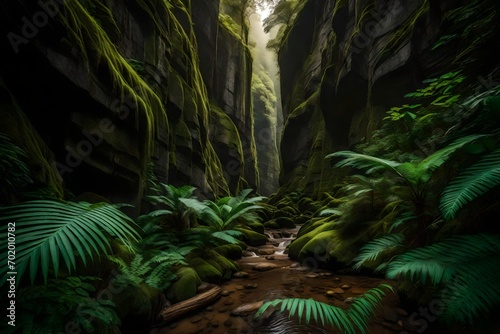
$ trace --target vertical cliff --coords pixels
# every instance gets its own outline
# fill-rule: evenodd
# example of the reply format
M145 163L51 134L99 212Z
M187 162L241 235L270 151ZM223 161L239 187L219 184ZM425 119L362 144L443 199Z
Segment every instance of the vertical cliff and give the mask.
M406 2L387 0L382 1L330 0L309 0L302 3L295 17L286 29L279 51L283 110L286 121L281 147L283 164L281 182L285 191L299 189L320 194L324 191L331 190L337 179L332 173L330 161L323 159L326 155L337 150L348 149L369 138L375 129L379 128L387 109L407 103L403 96L421 86L423 80L446 71L457 54L457 43L450 43L445 49L433 47L442 36L446 36L449 23L445 22L446 15L452 8L460 6L462 2L421 0Z
M61 197L64 187L73 193L94 192L113 200L138 204L144 190L148 163L154 162L154 171L161 181L176 185L193 184L206 196L229 194L247 186L255 188L259 186L250 85L252 60L247 45L247 28L242 13L226 12L226 6L217 0L199 1L151 1L137 0L121 2L111 1L44 1L34 2L10 0L2 3L0 30L2 35L3 60L0 69L2 123L0 130L28 152L37 182L52 189Z

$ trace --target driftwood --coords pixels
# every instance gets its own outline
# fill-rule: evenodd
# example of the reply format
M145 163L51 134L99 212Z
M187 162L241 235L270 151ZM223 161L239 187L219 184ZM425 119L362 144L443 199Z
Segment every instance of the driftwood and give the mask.
M209 303L216 299L220 296L221 292L220 286L212 284L203 284L197 289L201 292L193 297L181 302L177 303L165 308L161 311L157 317L157 323L155 323L153 327L158 327L163 325L185 314Z

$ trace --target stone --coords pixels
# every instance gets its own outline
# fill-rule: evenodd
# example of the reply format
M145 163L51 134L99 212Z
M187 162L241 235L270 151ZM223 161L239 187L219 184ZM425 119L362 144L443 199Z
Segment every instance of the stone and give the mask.
M326 291L326 296L331 298L332 297L333 297L335 293L333 290L330 290Z
M333 281L334 280L336 282L340 282L341 281L340 277L334 277Z
M221 296L229 296L230 292L227 290L225 290L221 292Z
M267 260L272 260L270 261L275 260L275 257L272 255L266 255L265 258Z
M292 263L289 267L293 269L294 268L302 267L300 266L302 265L298 262L293 262L295 263Z
M264 302L262 301L259 301L255 302L242 305L231 311L231 315L240 316L244 316L249 315L255 312L262 306Z
M307 278L316 278L320 277L320 275L316 273L310 273L304 276Z
M201 321L202 319L203 321L203 317L199 316L194 316L192 317L191 318L191 323L196 323Z
M343 289L339 288L334 288L333 290L335 294L344 294L345 292Z
M241 271L237 271L239 272L236 272L232 275L234 279L235 278L245 278L249 277L249 274L247 272Z
M270 263L265 263L265 262L263 263L259 263L253 266L252 269L256 271L268 271L276 268L278 267L274 264Z
M351 288L351 286L346 284L345 284L340 287L344 290L347 290Z
M353 302L357 299L354 297L349 297L345 299L344 302L344 303L349 304L355 303Z
M244 286L246 290L247 289L255 289L259 286L258 285L257 283L249 283Z
M271 255L275 253L275 250L273 249L260 249L259 252L260 255Z

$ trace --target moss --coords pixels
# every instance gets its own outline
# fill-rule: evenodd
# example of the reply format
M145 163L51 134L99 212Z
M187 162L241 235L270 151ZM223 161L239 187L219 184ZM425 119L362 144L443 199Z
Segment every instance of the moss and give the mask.
M252 223L247 223L246 226L250 228L252 230L260 234L264 234L265 228L263 224L258 222L250 222Z
M293 228L296 226L295 223L294 219L286 217L279 217L275 219L276 224L281 228Z
M269 221L265 223L264 222L264 226L269 229L278 229L280 228L280 224L279 226L274 220L270 221Z
M235 229L243 233L243 240L246 244L250 246L254 246L254 247L263 245L267 243L267 237L263 235L248 229L240 228Z
M204 260L200 258L196 258L189 261L190 267L194 268L201 280L201 281L216 284L220 284L222 281L222 275L220 271L210 264Z
M338 240L337 231L333 230L330 230L321 232L315 231L314 235L308 242L304 244L299 253L297 257L299 262L308 257L312 257L323 262L329 262L329 252L334 249L336 244Z
M293 241L289 246L289 257L293 259L297 259L303 247L312 239L318 234L322 232L332 230L336 222L330 222L322 224L316 228L302 235Z
M232 261L221 255L217 252L214 251L210 251L207 257L206 262L207 262L219 270L224 280L231 279L232 273L238 271L239 269L238 265Z
M222 245L224 246L219 246L213 249L215 251L221 255L229 259L234 260L240 259L242 255L242 249L243 248L238 245Z
M175 303L194 297L197 293L197 287L201 284L201 280L194 268L186 267L181 268L175 273L178 278L168 289L166 295L167 298L170 302Z

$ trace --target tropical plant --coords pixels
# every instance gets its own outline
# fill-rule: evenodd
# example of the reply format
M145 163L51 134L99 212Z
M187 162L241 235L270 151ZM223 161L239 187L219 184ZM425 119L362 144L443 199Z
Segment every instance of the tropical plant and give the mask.
M201 202L196 199L181 199L182 202L196 213L200 221L200 225L190 230L191 232L208 233L214 238L220 241L228 243L239 243L239 239L234 238L242 235L242 233L234 229L247 222L257 221L259 218L255 210L263 208L254 203L260 201L265 197L258 196L247 198L253 189L244 189L235 197L228 196L220 199L216 202L209 200Z
M161 210L150 214L162 218L162 222L175 230L179 230L182 231L188 229L191 225L193 217L193 212L185 204L182 200L193 198L196 188L188 185L182 186L178 188L172 185L161 183L150 189L157 189L157 194L145 196L145 200L155 205L161 205L168 210ZM174 222L174 226L169 225L170 222Z
M140 237L137 226L129 217L118 209L124 205L115 205L104 203L93 204L85 202L75 202L51 200L34 200L0 208L0 219L3 223L4 230L8 226L7 222L15 222L16 259L15 266L19 283L25 271L29 271L32 284L40 269L45 283L52 269L54 277L58 276L62 258L67 270L71 272L77 268L77 257L85 266L89 258L92 262L96 256L107 255L110 249L109 238L116 238L131 250L133 241L138 241ZM7 237L0 241L3 259L7 259ZM0 276L4 277L4 283L8 265L3 265L0 270Z
M310 299L291 298L287 299L278 299L266 302L259 309L253 317L258 317L270 307L274 307L281 303L280 312L288 311L291 318L296 312L300 322L304 315L307 324L312 320L316 322L320 321L323 326L326 324L338 328L344 333L352 334L368 332L368 323L375 313L377 309L381 304L383 296L387 293L383 290L395 291L393 287L387 284L382 284L375 288L371 289L361 296L355 299L349 310L345 311L344 309Z
M186 265L184 256L189 252L181 253L176 249L169 249L171 250L158 252L146 260L143 255L137 253L129 265L122 258L111 256L108 257L110 260L118 264L121 274L116 278L116 286L122 286L129 285L138 286L141 284L146 284L157 289L165 290L176 277L171 269L181 265Z
M33 182L30 176L30 170L26 163L28 158L26 153L19 147L11 142L10 138L6 135L0 132L0 173L2 177L0 181L0 193L5 196L16 193L16 188L29 184Z
M86 332L113 333L112 328L120 324L120 320L115 312L115 305L111 300L100 298L93 298L96 288L90 283L100 279L93 277L67 277L63 279L49 279L45 285L36 285L23 288L18 291L16 298L17 317L16 326L4 326L1 332L6 334L21 330L25 333L41 334L66 332L69 323L73 329Z
M487 314L490 310L500 304L500 290L498 283L500 276L500 235L480 233L475 235L469 235L453 236L440 242L427 246L409 250L393 257L387 262L380 264L376 270L384 272L389 279L397 279L431 285L439 288L441 300L444 306L442 317L451 322L459 321L472 323L476 319L483 314ZM358 267L367 261L376 258L382 253L386 253L390 248L397 247L400 251L405 249L402 244L402 237L398 235L389 235L370 242L362 248L355 267Z
M500 184L500 149L485 155L476 163L462 171L444 190L441 199L440 209L445 219L450 220L456 217L458 211L473 200L489 191Z

